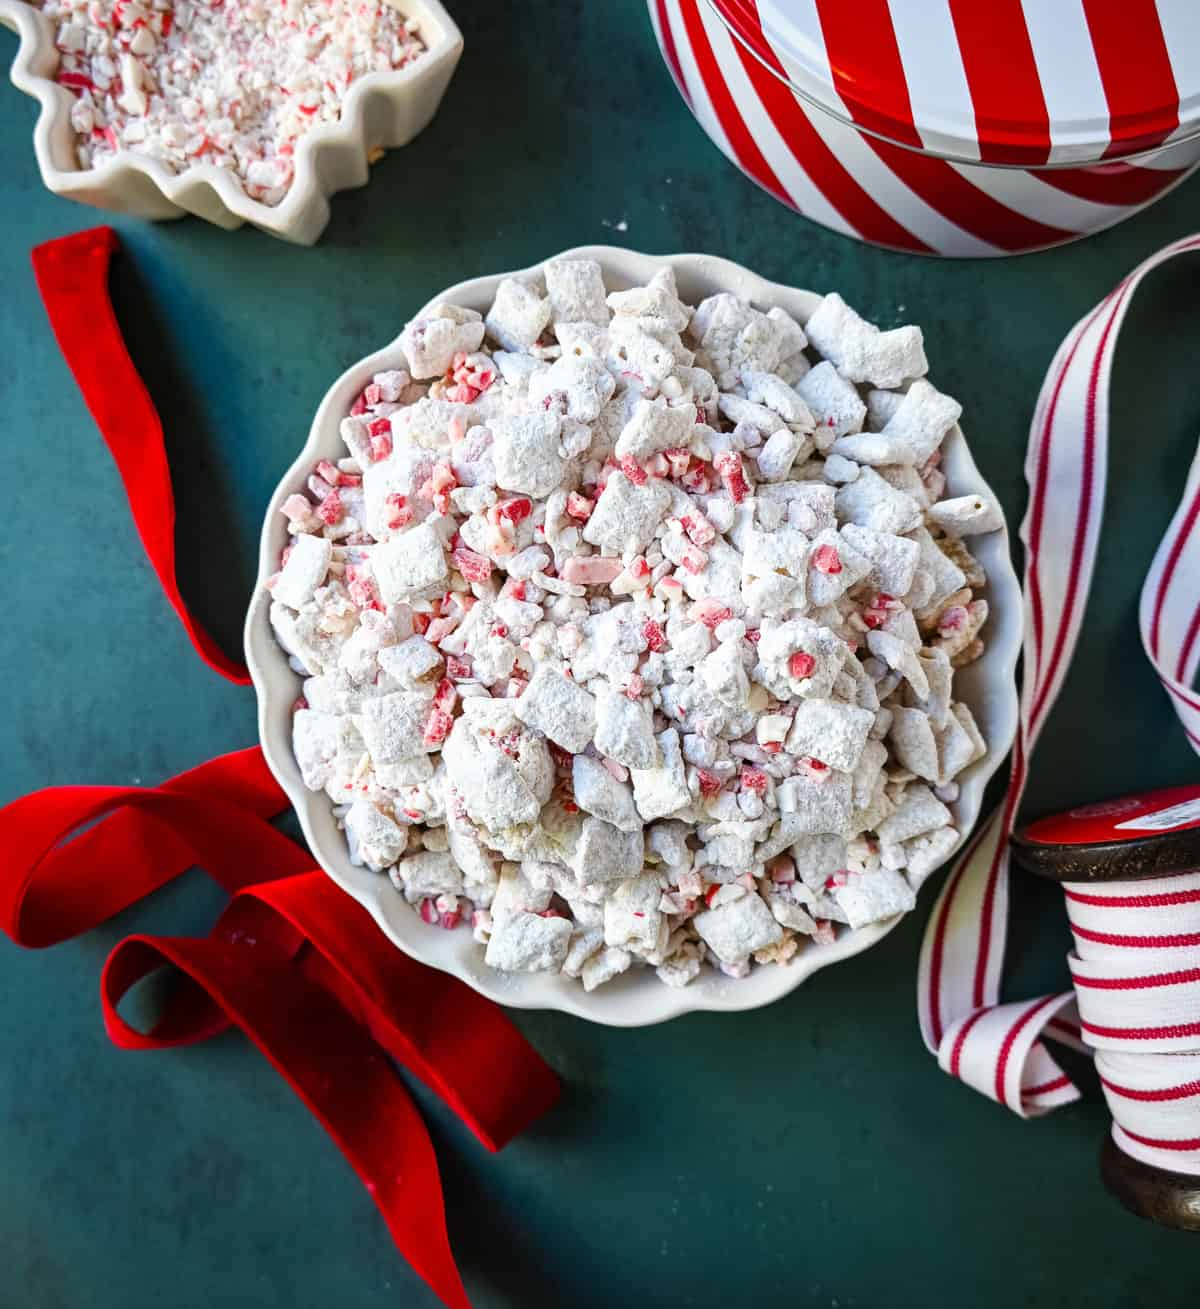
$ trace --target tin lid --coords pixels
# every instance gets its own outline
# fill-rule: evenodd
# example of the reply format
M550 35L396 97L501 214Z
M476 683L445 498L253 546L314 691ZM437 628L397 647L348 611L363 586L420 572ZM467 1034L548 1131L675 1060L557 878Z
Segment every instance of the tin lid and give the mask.
M1014 858L1027 870L1058 881L1136 880L1170 876L1200 869L1200 785L1194 784L1157 790L1084 806L1040 819L1017 831L1012 840Z
M745 49L821 109L887 141L962 162L1025 167L1121 160L1200 133L1200 4L1195 0L951 0L938 4L916 0L707 0Z

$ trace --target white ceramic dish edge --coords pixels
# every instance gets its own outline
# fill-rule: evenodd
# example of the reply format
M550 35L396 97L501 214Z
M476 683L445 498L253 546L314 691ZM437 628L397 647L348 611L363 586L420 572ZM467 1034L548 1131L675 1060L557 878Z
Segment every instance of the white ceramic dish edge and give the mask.
M39 101L41 108L34 129L34 147L43 182L52 193L100 208L160 221L192 214L229 230L248 222L266 233L306 246L317 241L330 218L329 198L338 191L365 185L369 176L368 154L372 149L401 147L422 131L435 114L463 49L463 36L439 0L387 0L418 21L427 51L404 69L366 75L350 87L338 122L310 130L297 145L295 181L280 205L272 207L253 200L225 170L201 163L178 175L154 160L129 151L98 168L80 169L75 164L75 133L68 121L73 94L52 80L58 58L51 21L23 0L0 0L0 22L16 32L20 41L10 74L14 86Z
M274 571L288 533L279 505L304 482L317 459L345 454L337 427L370 376L385 368L406 366L398 338L344 372L326 394L314 418L307 442L270 500L260 542L259 573L245 628L245 653L258 700L260 738L268 765L295 806L302 830L316 859L337 884L366 908L387 936L401 949L419 961L452 974L496 1002L519 1008L562 1010L609 1026L646 1026L692 1011L732 1012L756 1008L783 997L818 969L861 952L881 939L898 923L899 917L842 934L832 946L807 945L789 965L755 969L749 977L735 981L707 968L696 981L681 990L665 986L647 969L634 969L589 995L576 980L545 974L506 975L489 969L467 930L441 931L423 923L384 877L351 865L327 795L305 789L291 750L291 709L300 684L273 636L264 581ZM985 785L1012 746L1019 711L1014 676L1022 639L1023 608L1020 587L1010 559L1008 530L974 538L973 547L988 573L991 614L986 631L988 647L983 657L957 675L958 694L972 707L987 738L990 752L964 775L957 812L961 820L960 846L978 819ZM675 268L684 300L691 304L718 290L732 291L765 308L777 303L805 322L819 301L817 295L772 283L729 261L704 255L653 256L610 247L590 246L565 252L566 256L598 259L613 289L642 284L664 263ZM957 427L944 443L944 467L955 494L988 492ZM542 266L467 280L435 297L486 311L502 277L536 273Z

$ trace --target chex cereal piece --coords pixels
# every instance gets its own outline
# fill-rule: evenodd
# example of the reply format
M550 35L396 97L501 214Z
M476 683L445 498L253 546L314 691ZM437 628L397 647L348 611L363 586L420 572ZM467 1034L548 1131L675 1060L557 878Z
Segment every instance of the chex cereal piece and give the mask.
M406 603L431 597L442 588L449 574L442 542L433 526L426 522L375 546L371 556L372 571L383 599L388 604Z
M847 923L853 928L908 912L915 907L916 897L913 889L901 873L881 868L878 872L850 875L843 883L832 888L830 894L845 914Z
M644 855L644 837L641 827L631 831L624 831L596 817L590 815L584 819L572 860L572 867L578 881L588 885L621 881L637 876L641 872Z
M831 700L807 699L797 707L785 747L790 754L818 759L833 768L852 773L857 766L875 717L874 712Z
M921 377L929 370L923 346L923 335L919 327L909 326L883 331L863 319L836 292L826 295L805 326L810 343L837 367L844 377L855 383L869 382L874 387L893 388L910 379Z
M789 315L718 294L691 311L666 268L647 285L606 293L598 264L566 259L536 277L505 280L488 315L440 303L405 330L411 367L377 372L341 424L351 461L322 460L283 506L289 541L271 582L270 623L305 686L293 718L293 748L305 784L334 802L352 859L382 872L423 921L448 931L467 923L491 967L560 972L591 990L632 969L653 968L665 985L686 985L712 967L733 979L911 907L916 887L957 843L958 780L987 750L969 710L954 698L956 669L978 656L987 628L986 576L960 536L998 523L993 506L947 492L938 449L958 406L916 375L924 367L915 330L879 333L831 295L818 313L812 346Z
M816 366L798 383L796 390L811 412L816 424L814 432L818 449L828 448L837 438L861 431L866 417L866 407L854 386L839 374L832 363L825 362Z
M572 762L572 790L575 802L583 810L611 824L624 832L641 831L643 824L634 800L634 794L629 784L618 779L599 760L583 754L576 754Z
M782 936L782 929L762 899L752 892L697 914L694 920L695 929L704 942L723 963L734 964L746 959L753 953L779 941Z
M559 259L546 262L544 274L552 318L556 324L592 323L602 327L608 324L610 316L606 303L606 296L601 267L597 261L584 259Z
M320 536L301 534L295 537L286 561L272 588L272 597L296 610L302 609L312 598L314 591L325 579L332 556L332 543Z
M922 379L914 382L881 433L883 437L901 441L909 447L912 456L910 462L918 466L925 463L961 416L962 408L956 400L938 391L929 383Z
M542 664L514 704L514 712L523 722L539 731L561 748L572 753L580 752L589 744L596 729L597 707L595 698L560 671L546 664Z

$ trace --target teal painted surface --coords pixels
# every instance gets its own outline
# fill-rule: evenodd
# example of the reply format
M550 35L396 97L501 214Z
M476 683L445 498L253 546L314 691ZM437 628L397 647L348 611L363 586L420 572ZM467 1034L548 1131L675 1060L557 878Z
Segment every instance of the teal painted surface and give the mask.
M115 220L126 246L113 285L132 350L165 417L177 496L183 589L228 650L237 648L262 508L329 382L442 286L585 242L608 241L650 251L704 250L744 262L772 279L841 292L879 323L921 322L939 385L962 398L975 456L1016 523L1023 508L1022 458L1030 411L1046 365L1064 332L1138 259L1198 226L1200 180L1114 231L1057 252L994 263L942 263L873 251L790 216L727 165L691 120L658 58L641 3L541 3L515 23L500 6L461 2L468 50L439 117L423 138L377 166L370 189L340 196L322 245L306 252L248 232ZM1179 1306L1194 1303L1200 1243L1129 1219L1100 1189L1094 1162L1107 1117L1098 1099L1027 1125L942 1077L919 1045L911 992L929 891L917 913L870 954L818 976L774 1008L737 1017L693 1016L653 1030L613 1032L550 1013L516 1019L565 1080L563 1105L501 1156L489 1157L421 1091L445 1170L452 1237L477 1308L798 1304L838 1306ZM105 1041L97 1003L97 973L112 943L131 931L204 933L222 898L197 872L89 937L40 955L0 946L0 1308L47 1309L431 1306L436 1302L396 1255L364 1190L299 1102L239 1036L173 1054L122 1055ZM142 557L116 475L52 340L28 267L30 246L103 219L42 191L29 145L34 102L0 87L0 352L8 522L0 544L8 618L0 632L0 802L49 783L154 781L255 738L253 696L211 675L193 655ZM1138 787L1193 779L1198 772L1138 646L1134 619L1139 581L1176 497L1200 422L1196 367L1200 263L1157 276L1131 310L1118 367L1114 434L1125 453L1111 483L1109 525L1079 660L1035 763L1027 813ZM1009 971L1013 996L1064 985L1067 931L1051 890L1019 881Z

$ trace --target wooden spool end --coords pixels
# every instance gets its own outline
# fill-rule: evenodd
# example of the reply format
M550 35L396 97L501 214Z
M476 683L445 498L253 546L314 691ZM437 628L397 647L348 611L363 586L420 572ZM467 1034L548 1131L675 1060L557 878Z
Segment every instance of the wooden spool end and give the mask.
M1176 876L1200 870L1200 786L1192 785L1128 797L1079 808L1038 820L1013 835L1011 846L1014 861L1028 872L1053 881L1078 883L1131 882ZM1200 1232L1200 1178L1163 1169L1128 1156L1108 1135L1100 1152L1100 1172L1106 1188L1132 1213L1173 1229Z

